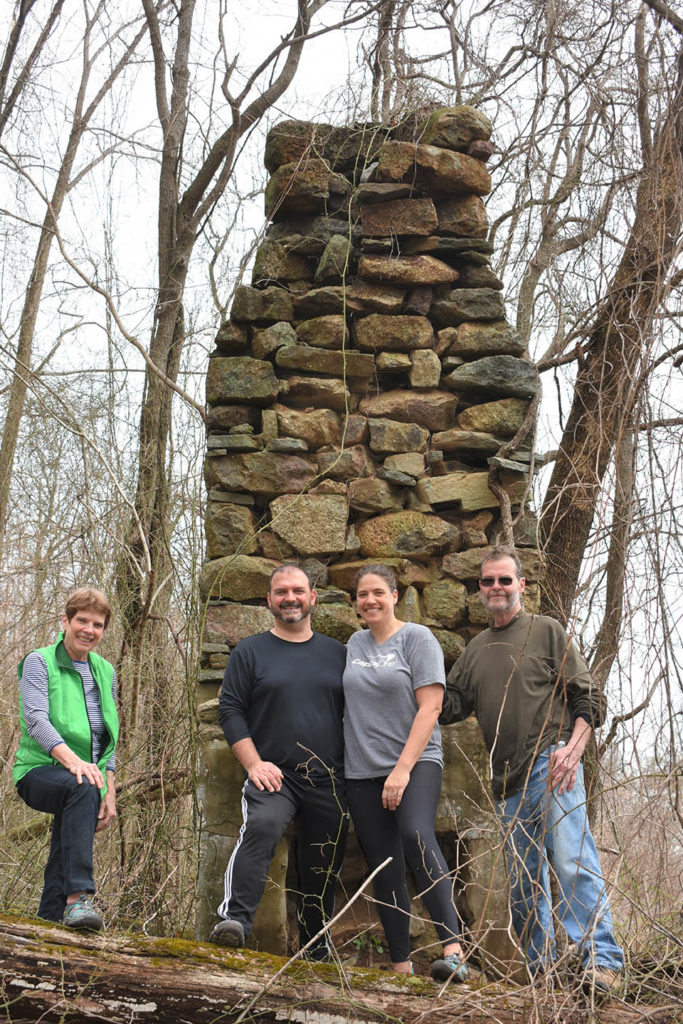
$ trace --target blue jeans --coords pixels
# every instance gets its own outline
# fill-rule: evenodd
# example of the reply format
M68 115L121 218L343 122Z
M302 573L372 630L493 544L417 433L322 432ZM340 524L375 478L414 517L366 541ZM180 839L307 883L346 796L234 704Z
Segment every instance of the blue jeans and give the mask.
M498 810L505 829L505 851L510 880L512 923L521 943L529 970L534 973L555 960L556 950L549 873L552 869L559 884L561 898L556 913L570 940L578 946L583 964L619 970L623 967L623 952L616 942L598 854L588 823L583 765L579 766L577 778L572 790L561 795L549 786L549 761L553 746L536 758L524 788L499 803Z
M60 765L46 765L34 768L21 778L17 785L17 793L33 810L54 814L50 851L44 874L44 886L38 911L39 918L57 922L61 921L69 894L80 892L94 893L95 889L93 877L93 843L100 805L100 790L85 780L79 784L74 775Z

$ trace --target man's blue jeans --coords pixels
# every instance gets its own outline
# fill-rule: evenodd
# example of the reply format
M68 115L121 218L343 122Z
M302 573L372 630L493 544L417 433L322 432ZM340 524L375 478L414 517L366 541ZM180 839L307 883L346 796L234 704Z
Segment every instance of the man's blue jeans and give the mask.
M562 894L556 914L572 942L577 944L584 964L620 970L623 966L623 952L616 943L598 854L588 823L583 766L579 766L577 778L572 790L561 795L549 786L549 760L552 747L537 757L524 788L499 803L499 811L505 831L506 859L510 878L512 923L520 941L530 972L535 973L555 960L555 934L550 889L550 869L555 873Z

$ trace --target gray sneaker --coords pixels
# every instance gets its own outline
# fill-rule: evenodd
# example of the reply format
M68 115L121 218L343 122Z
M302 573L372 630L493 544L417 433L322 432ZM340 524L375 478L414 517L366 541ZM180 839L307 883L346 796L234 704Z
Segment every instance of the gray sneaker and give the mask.
M100 931L103 927L103 918L96 909L89 894L82 893L75 902L68 904L65 909L61 922L71 929Z
M210 941L216 944L235 948L243 946L245 942L245 933L243 925L239 921L228 919L223 919L215 925L210 936Z
M467 980L469 973L467 965L463 960L461 954L455 952L436 960L432 963L430 973L432 979L439 982L443 982L451 980L457 983L461 983Z

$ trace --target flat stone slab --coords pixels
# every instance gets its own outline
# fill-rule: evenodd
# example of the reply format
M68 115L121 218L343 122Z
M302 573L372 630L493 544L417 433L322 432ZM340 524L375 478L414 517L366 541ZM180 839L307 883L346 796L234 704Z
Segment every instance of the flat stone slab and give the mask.
M482 508L497 508L500 503L488 486L488 472L480 472L468 473L463 471L446 474L442 476L422 479L416 484L416 492L420 500L430 505L459 505L462 511L475 511ZM517 478L503 483L512 503L519 502L524 494L525 480Z

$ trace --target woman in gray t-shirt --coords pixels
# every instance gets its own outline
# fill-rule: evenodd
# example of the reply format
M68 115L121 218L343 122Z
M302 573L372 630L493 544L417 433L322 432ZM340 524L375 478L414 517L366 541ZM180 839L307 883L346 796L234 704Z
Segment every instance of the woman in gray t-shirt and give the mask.
M431 975L436 980L465 981L468 973L460 944L460 922L453 902L452 881L435 835L435 816L440 791L443 762L438 721L445 685L444 659L437 640L426 627L396 619L395 610L398 594L394 576L384 565L369 565L360 570L356 579L357 612L368 627L349 638L344 678L345 714L344 720L345 766L348 802L358 839L372 871L390 856L393 860L375 876L374 891L395 972L410 973L410 899L406 884L405 863L406 859L443 947L443 957L432 964Z

